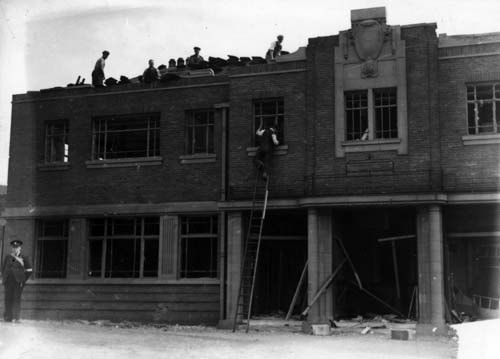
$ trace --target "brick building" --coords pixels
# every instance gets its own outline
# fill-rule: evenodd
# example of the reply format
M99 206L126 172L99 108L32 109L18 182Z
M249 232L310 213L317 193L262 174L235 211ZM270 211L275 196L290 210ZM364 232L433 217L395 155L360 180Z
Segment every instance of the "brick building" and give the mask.
M500 242L498 230L500 114L500 34L437 36L434 23L398 26L386 24L385 7L351 11L352 28L334 35L309 39L307 46L272 63L234 62L204 76L183 76L176 80L146 84L124 84L98 89L82 86L42 90L13 96L8 196L5 212L7 237L23 239L25 251L34 258L35 277L26 288L23 301L23 315L36 318L100 318L183 323L224 323L234 317L244 242L255 178L252 159L256 152L255 131L261 123L277 125L281 144L275 149L268 207L257 279L254 313L260 314L286 313L304 265L308 260L307 289L295 310L297 314L344 258L339 243L343 243L356 269L357 278L346 266L332 286L316 301L307 317L307 323L327 323L332 317L388 312L388 305L404 313L416 311L420 328L443 327L447 316L446 306L461 310L465 298L474 298L480 306L498 310ZM352 285L358 278L371 296Z

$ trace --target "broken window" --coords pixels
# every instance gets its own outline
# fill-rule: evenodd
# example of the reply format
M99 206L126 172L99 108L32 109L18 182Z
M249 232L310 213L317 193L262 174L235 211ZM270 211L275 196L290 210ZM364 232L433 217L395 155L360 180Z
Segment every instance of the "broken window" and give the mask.
M54 121L47 121L45 128L45 157L44 159L45 163L68 162L69 158L68 156L69 152L68 133L68 120L56 120Z
M190 155L195 154L210 154L214 153L214 112L210 110L197 110L187 112L186 133L186 154Z
M66 278L67 258L68 236L68 220L64 219L58 219L56 220L42 220L38 222L38 232L36 248L37 256L37 268L36 272L38 278Z
M398 138L397 99L397 88L384 88L353 91L349 91L344 93L345 107L345 141L384 139Z
M203 277L216 278L218 273L217 268L218 263L217 259L218 239L218 225L217 216L187 216L181 218L181 235L180 239L181 243L181 265L180 276L183 278L198 278Z
M131 278L158 277L159 249L159 217L136 217L134 218L120 218L90 219L89 224L89 252L88 273L89 277L112 278Z
M100 160L124 158L139 158L159 156L160 115L156 114L142 114L136 115L101 117L93 119L93 136L92 159L96 160Z
M468 134L494 133L498 133L500 124L500 84L480 84L476 85L467 85L467 108L468 130Z
M345 107L346 129L346 141L365 139L363 134L368 133L368 92L366 91L350 91L345 93Z
M284 100L281 98L275 98L271 99L262 99L254 101L254 128L253 132L254 138L254 143L256 146L256 138L255 133L259 127L263 129L273 127L277 133L278 140L281 144L285 144L284 131Z

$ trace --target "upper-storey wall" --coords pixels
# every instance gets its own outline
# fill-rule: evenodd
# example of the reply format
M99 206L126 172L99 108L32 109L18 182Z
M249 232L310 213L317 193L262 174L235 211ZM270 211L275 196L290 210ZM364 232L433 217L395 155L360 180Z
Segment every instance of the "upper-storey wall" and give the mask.
M194 82L173 88L141 89L133 91L105 89L100 91L91 89L70 89L48 92L34 99L27 95L14 97L9 178L8 207L77 205L136 203L158 203L172 201L218 201L221 179L221 150L219 141L215 141L215 155L207 159L185 158L186 114L189 110L208 109L214 111L214 131L218 139L221 128L221 110L214 107L218 103L227 102L227 78L213 83ZM124 164L111 161L92 161L92 120L97 116L114 116L128 114L160 114L159 154L150 161L137 160ZM59 166L44 165L45 123L52 120L68 120L69 161Z
M306 121L305 98L305 61L299 61L283 64L261 66L261 71L244 72L230 77L230 111L228 149L229 164L228 171L229 193L232 199L247 197L251 194L256 174L253 163L253 157L256 151L255 132L256 125L255 106L260 101L279 101L283 106L283 119L278 138L280 146L276 148L273 158L271 182L271 196L279 196L296 197L304 194L305 142Z
M333 36L310 39L307 51L307 91L308 135L307 140L309 148L307 173L310 185L311 194L319 195L355 193L362 194L430 191L439 187L439 131L437 111L437 42L434 23L413 26L384 28L377 63L371 63L368 56L363 60L357 52L356 35L351 32L341 32L339 36ZM390 88L397 93L397 134L390 138L378 138L375 134L375 119L374 107L376 90ZM367 94L369 118L366 137L353 140L347 139L346 100L347 93L362 92Z
M499 173L500 159L500 34L452 36L441 36L439 51L439 96L440 106L442 169L444 190L464 192L473 191L497 191L500 181ZM497 83L496 94L493 90ZM477 114L472 112L477 110Z

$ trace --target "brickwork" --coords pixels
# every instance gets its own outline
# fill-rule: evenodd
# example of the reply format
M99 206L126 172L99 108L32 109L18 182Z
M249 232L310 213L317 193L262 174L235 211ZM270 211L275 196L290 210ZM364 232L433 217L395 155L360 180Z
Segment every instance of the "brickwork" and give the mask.
M496 191L500 182L499 171L500 163L499 159L500 149L499 144L487 144L465 145L462 137L468 135L467 121L466 84L478 81L485 82L500 82L500 55L453 58L439 60L439 92L441 128L440 148L442 155L443 186L445 191L453 192L488 191Z
M225 76L203 79L181 80L175 89L148 89L142 91L124 86L122 94L105 88L100 96L93 89L56 90L16 96L13 108L12 140L10 170L9 207L106 204L111 203L155 203L181 201L212 201L218 199L221 185L221 145L222 141L221 110L216 110L215 123L216 162L182 164L179 157L184 154L185 111L191 109L212 108L216 103L229 103L227 180L229 193L250 186L254 175L249 148L253 146L253 100L272 97L283 97L285 106L285 150L274 158L273 193L282 197L300 197L306 195L409 193L436 191L475 191L495 189L498 182L498 144L465 146L462 139L467 133L465 93L467 80L500 80L499 55L471 57L472 50L439 50L434 24L401 27L401 39L406 42L406 58L408 154L402 155L394 151L348 153L343 157L335 157L335 49L339 44L338 36L311 38L307 48L307 60L288 63L234 67ZM150 112L161 113L161 165L117 168L88 168L85 162L91 159L91 120L92 116ZM70 169L55 171L36 169L43 159L44 121L64 118L69 120ZM438 60L438 53L446 57Z
M303 195L304 184L305 150L305 142L306 120L304 86L305 80L305 72L295 72L257 76L231 78L230 85L230 111L228 151L229 163L229 186L233 188L245 187L253 183L255 174L252 159L247 152L247 148L252 147L254 119L253 100L260 99L281 97L284 101L284 139L279 139L288 147L286 155L276 155L273 160L272 181L272 186L278 190L285 188L290 197ZM301 68L305 71L305 65Z
M29 202L28 193L28 182L34 178L36 189L36 205L41 206L76 205L118 203L155 203L173 201L217 200L220 187L221 163L221 153L220 142L216 141L216 163L181 164L179 156L184 155L185 137L185 111L193 109L209 109L227 99L227 89L222 86L167 91L72 98L68 100L57 100L15 105L12 136L11 169L11 185L9 189L9 206L25 205ZM163 162L157 166L141 166L118 168L87 168L86 164L91 158L92 136L92 116L127 114L131 113L161 113L160 126L160 154ZM69 169L54 171L35 170L43 161L44 143L44 121L65 118L69 121ZM215 131L220 138L221 126L221 110L215 110ZM33 144L35 140L29 133L36 134L36 148ZM28 156L28 151L33 151L37 156ZM28 116L23 114L30 109Z

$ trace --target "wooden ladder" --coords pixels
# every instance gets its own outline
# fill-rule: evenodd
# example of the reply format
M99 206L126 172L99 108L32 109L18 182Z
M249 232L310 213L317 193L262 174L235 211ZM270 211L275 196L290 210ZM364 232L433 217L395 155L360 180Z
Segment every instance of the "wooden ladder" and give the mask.
M233 333L236 329L239 318L246 319L246 332L249 331L250 322L257 270L262 237L262 233L267 207L270 177L266 177L264 186L260 185L262 181L258 172L255 180L252 205L245 241L245 247L240 274L241 274L235 313L233 324Z

